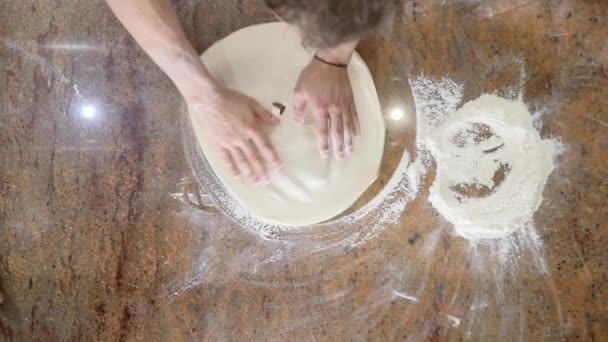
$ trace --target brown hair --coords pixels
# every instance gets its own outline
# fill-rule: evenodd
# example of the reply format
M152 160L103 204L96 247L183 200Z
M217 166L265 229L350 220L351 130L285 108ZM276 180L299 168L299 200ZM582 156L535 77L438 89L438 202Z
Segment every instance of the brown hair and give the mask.
M340 44L359 39L382 24L383 20L394 12L396 5L396 0L265 0L266 4L282 19L297 26L303 33L305 44L318 48L334 47Z

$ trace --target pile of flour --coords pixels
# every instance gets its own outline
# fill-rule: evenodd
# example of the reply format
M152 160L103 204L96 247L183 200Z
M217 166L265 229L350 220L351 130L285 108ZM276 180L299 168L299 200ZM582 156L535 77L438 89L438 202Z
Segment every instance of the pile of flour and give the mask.
M436 176L430 191L429 201L448 220L453 223L457 234L470 239L502 237L522 228L531 221L534 213L539 207L543 199L542 194L547 178L554 168L553 159L559 148L559 143L552 139L543 140L533 125L534 118L521 99L512 101L493 95L484 95L466 104L456 111L455 107L462 99L462 86L447 80L434 81L421 77L411 82L417 109L418 131L417 145L420 159L434 159L436 163Z

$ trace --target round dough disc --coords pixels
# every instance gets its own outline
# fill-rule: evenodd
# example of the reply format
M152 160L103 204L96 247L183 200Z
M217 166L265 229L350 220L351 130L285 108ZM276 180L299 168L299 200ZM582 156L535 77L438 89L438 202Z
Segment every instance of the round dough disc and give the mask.
M205 133L204 127L198 127L192 119L195 133L210 165L231 194L247 209L264 221L281 224L297 226L318 223L335 217L350 207L377 177L383 153L385 134L385 127L378 98L370 72L360 56L355 55L348 69L352 85L362 133L354 140L354 153L342 160L337 160L332 157L323 160L318 152L313 125L308 112L303 127L297 126L293 119L293 90L300 73L312 58L312 53L302 46L301 37L295 29L285 23L270 23L244 28L216 43L202 55L202 59L211 74L222 84L257 99L265 108L272 111L274 101L285 105L285 112L279 116L281 123L276 127L266 129L282 161L281 170L272 174L272 183L266 186L255 186L240 177L231 175L220 156L218 147Z

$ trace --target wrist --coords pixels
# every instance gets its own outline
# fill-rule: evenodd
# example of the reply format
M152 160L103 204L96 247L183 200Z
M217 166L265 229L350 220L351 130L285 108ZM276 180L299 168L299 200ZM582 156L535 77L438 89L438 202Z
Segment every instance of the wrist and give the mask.
M337 63L329 61L321 57L317 54L316 54L312 57L316 60L326 65L339 68L347 68L349 64L345 63Z
M194 68L190 69L171 77L174 83L179 91L188 103L189 102L194 101L199 102L203 101L210 102L219 97L221 92L222 87L204 68L201 64L201 68Z
M206 79L202 79L197 77L192 78L176 84L179 91L187 102L195 101L197 102L206 101L212 101L220 96L221 88L216 82L212 82Z
M321 49L317 51L316 56L317 56L324 61L334 64L348 64L350 61L357 45L358 41L341 44L335 47Z
M219 92L221 87L217 81L212 77L205 67L199 56L192 51L180 51L178 50L171 55L171 63L166 63L163 69L185 99L190 100L205 97L212 97Z

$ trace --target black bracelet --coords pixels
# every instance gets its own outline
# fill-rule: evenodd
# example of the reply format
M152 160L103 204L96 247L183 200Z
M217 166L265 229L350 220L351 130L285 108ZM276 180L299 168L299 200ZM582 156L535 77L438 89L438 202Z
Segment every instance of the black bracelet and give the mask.
M329 62L315 54L313 57L317 60L325 64L336 67L341 68L346 68L349 66L346 64Z

